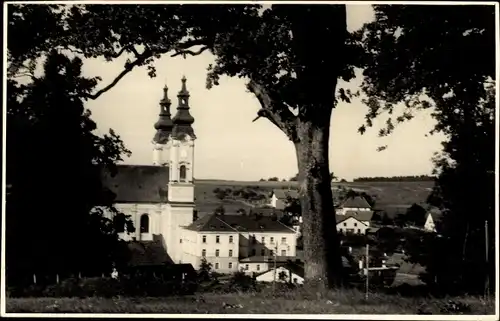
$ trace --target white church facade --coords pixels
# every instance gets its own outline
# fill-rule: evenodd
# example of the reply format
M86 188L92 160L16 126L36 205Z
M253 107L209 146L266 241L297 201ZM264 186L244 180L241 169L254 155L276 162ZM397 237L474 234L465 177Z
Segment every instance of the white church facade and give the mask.
M182 78L182 87L178 94L178 105L176 114L172 119L170 110L171 102L168 96L168 89L165 85L163 98L160 102L160 112L158 121L154 125L156 132L153 139L153 165L118 165L114 176L106 172L103 176L103 184L115 194L115 207L126 215L130 215L135 228L135 232L128 232L124 230L119 234L123 240L147 243L156 243L156 247L167 253L169 263L182 263L182 248L178 242L182 237L183 228L193 223L195 206L194 199L193 167L194 161L194 144L196 136L192 127L194 120L189 111L189 93L186 87L186 78Z

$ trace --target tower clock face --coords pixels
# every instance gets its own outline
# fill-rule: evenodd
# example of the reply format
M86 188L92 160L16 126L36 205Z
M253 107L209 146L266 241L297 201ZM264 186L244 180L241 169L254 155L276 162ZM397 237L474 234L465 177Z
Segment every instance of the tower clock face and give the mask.
M186 150L181 150L180 154L181 158L185 159L186 157L187 159L187 154Z

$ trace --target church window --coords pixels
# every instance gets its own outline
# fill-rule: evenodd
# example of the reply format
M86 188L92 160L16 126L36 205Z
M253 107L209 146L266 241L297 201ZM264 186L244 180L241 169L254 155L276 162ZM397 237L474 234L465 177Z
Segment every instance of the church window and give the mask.
M149 233L149 216L146 214L142 214L140 218L140 229L141 233Z
M186 180L186 167L185 165L181 165L180 168L180 181L185 182Z
M215 254L216 257L220 256L219 255L219 249L216 249Z
M203 249L202 252L202 257L206 257L206 249Z

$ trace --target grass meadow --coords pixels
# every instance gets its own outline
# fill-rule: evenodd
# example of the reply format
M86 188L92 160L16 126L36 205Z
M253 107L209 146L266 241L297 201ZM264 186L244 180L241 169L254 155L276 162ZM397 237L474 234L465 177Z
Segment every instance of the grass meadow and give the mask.
M331 291L323 294L296 290L279 292L237 293L224 294L210 293L203 293L187 296L156 298L100 298L96 297L84 298L7 298L6 303L6 313L135 313L158 314L309 314L444 314L458 314L483 315L494 314L495 308L494 299L484 300L478 297L432 298L410 298L394 295L371 293L366 301L363 292L353 289Z

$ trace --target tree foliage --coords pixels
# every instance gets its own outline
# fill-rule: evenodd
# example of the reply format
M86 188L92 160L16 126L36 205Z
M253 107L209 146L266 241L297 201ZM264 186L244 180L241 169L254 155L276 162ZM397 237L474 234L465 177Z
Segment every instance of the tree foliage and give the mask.
M13 282L33 273L59 275L111 272L113 264L123 264L128 257L124 243L118 241L116 223L128 225L128 231L133 230L129 219L112 207L114 195L101 185L101 174L103 170L113 171L115 163L122 160L123 155L129 153L118 135L111 131L102 137L95 134L96 124L90 117L90 112L84 109L84 95L92 90L97 80L81 77L82 60L70 59L52 50L48 55L43 67L43 76L31 78L31 82L27 84L18 83L11 79L8 81L7 100L7 182L12 186L7 203L7 245L8 275ZM115 221L104 216L103 208L94 208L99 205L115 214Z
M371 54L363 73L364 77L362 88L369 111L366 124L360 128L361 133L372 124L371 120L384 112L388 112L387 126L379 132L381 136L391 133L396 124L412 118L417 110L432 108L436 126L431 133L440 132L448 136L443 145L443 153L436 156L436 185L428 201L444 210L442 238L435 247L431 239L421 250L413 259L425 265L432 277L427 278L428 282L438 282L440 287L457 287L470 292L483 290L486 273L485 252L477 249L485 249L485 220L491 226L495 225L494 208L494 114L495 98L494 94L495 74L495 12L493 6L374 6L377 19L363 28L363 46ZM403 104L406 108L394 123L391 114L397 104ZM493 228L490 228L490 253L494 253ZM489 273L492 280L494 269L490 259Z

